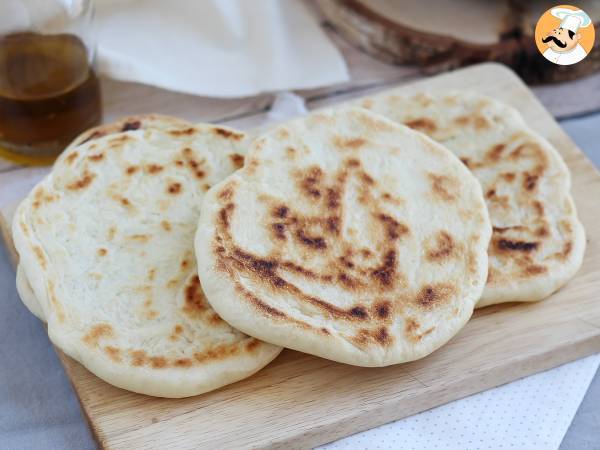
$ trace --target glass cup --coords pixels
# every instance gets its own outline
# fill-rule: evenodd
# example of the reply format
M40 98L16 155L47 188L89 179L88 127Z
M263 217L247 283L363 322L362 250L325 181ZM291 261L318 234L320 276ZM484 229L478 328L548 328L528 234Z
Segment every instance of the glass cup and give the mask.
M100 122L102 114L100 87L94 71L95 41L92 27L93 17L93 0L0 0L0 156L22 164L49 164L80 133Z

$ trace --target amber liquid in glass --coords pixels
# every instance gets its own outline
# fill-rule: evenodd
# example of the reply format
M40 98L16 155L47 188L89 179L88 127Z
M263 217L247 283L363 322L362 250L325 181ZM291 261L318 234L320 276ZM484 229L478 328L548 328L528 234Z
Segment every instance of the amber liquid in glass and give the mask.
M100 122L102 112L99 82L88 60L88 53L84 44L77 36L70 34L46 35L28 32L0 36L0 155L19 161L33 164L51 161L80 133Z

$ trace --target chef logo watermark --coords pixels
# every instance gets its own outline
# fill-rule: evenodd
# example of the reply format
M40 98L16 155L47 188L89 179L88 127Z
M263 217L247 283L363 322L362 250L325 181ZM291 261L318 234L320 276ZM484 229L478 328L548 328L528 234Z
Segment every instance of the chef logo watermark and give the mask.
M547 60L559 65L571 65L582 61L592 49L595 37L595 31L591 20L587 13L577 7L569 5L559 5L548 10L542 15L537 23L535 31L535 41L538 49Z

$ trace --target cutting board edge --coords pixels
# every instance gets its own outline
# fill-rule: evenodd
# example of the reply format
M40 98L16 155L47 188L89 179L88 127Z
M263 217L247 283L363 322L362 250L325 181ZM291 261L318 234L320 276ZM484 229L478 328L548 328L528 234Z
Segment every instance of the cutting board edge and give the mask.
M251 447L256 449L281 450L293 448L308 449L334 441L338 439L417 414L442 405L539 373L600 352L600 327L587 323L589 327L595 329L594 333L574 343L568 343L553 349L523 359L516 370L506 364L497 366L502 375L498 378L485 378L485 374L473 374L469 377L445 385L441 391L431 386L425 386L423 391L411 398L411 402L421 397L425 399L433 393L439 396L424 407L420 406L404 410L397 415L398 402L390 402L368 412L368 417L373 418L370 422L364 422L364 412L348 417L341 418L306 432L300 432L282 439L274 439L268 443ZM105 449L118 450L135 447L139 443L135 440L128 441L126 431L107 439ZM212 441L202 445L194 444L195 449L214 449ZM352 432L340 431L340 423L352 427ZM460 393L447 395L455 388L465 387ZM122 442L114 446L109 443L116 438ZM103 436L101 430L94 429L94 435ZM150 424L135 431L153 427ZM584 322L581 318L576 320ZM162 423L168 424L169 420ZM442 394L442 400L438 399ZM321 438L326 435L326 439Z

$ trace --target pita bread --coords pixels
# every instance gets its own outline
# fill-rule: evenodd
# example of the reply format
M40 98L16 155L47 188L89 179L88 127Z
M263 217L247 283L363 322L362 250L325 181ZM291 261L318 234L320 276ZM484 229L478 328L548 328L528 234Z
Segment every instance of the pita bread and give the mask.
M67 150L86 142L103 136L112 135L120 132L134 130L142 127L142 120L144 129L151 129L167 130L170 128L184 128L190 125L188 122L174 117L156 114L148 114L141 116L130 116L119 119L115 122L98 126L85 131L78 136L70 145ZM42 321L46 322L45 318L29 282L26 277L24 270L18 264L16 272L16 284L17 290L22 301L32 314Z
M529 128L516 110L499 102L475 93L460 92L448 94L419 94L408 96L393 93L362 100L360 105L422 132L441 143L458 156L477 178L482 185L494 231L489 250L490 263L488 281L478 307L510 301L536 301L546 298L572 278L581 265L585 248L585 232L578 219L574 203L570 194L570 174L564 162L552 145Z
M26 305L39 317L47 321L49 336L53 343L101 378L118 387L154 396L181 397L195 395L247 377L264 366L280 352L280 348L261 342L234 329L223 321L206 302L196 272L193 242L201 201L207 190L242 165L247 141L246 135L224 127L197 125L159 116L131 117L115 124L98 128L79 137L58 159L49 176L36 186L18 208L13 223L13 234L20 261L19 290Z
M467 322L482 291L487 274L487 246L492 233L480 186L467 169L447 150L421 134L364 110L351 108L322 112L278 127L252 142L245 167L211 189L204 199L196 240L200 278L209 302L226 321L246 333L272 343L346 363L364 366L383 366L421 358L447 342Z
M29 282L26 277L23 270L19 264L16 273L16 283L17 291L24 305L28 308L31 313L44 322L46 322L46 320L42 310L37 300Z

